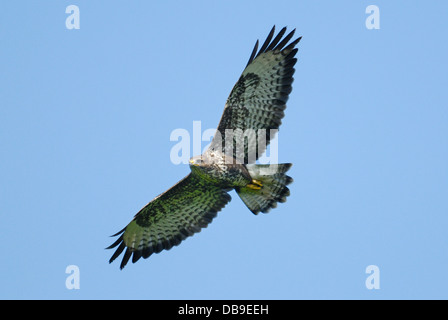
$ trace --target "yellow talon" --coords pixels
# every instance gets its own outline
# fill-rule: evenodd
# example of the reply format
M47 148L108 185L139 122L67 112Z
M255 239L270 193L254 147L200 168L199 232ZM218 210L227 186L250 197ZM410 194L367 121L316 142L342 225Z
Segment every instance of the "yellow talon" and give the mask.
M263 186L261 181L253 179L247 186L248 188L256 190L260 190Z

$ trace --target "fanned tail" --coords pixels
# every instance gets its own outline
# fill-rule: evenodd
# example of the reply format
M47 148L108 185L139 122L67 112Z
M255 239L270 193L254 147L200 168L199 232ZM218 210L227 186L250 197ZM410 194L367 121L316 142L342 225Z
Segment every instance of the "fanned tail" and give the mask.
M250 164L246 166L252 178L252 182L245 187L236 188L237 193L252 213L257 214L260 212L267 213L272 208L276 208L278 202L282 203L286 201L286 198L290 193L288 186L294 180L289 176L285 174L293 164L287 162L286 164L268 165Z

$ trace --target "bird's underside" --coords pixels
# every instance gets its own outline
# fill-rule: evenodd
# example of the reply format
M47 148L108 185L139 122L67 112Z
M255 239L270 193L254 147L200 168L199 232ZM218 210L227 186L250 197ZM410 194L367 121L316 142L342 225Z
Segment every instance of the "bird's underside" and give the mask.
M283 28L274 38L275 26L259 50L257 42L245 69L229 95L216 133L209 148L203 155L194 157L190 161L191 173L171 188L155 198L140 210L126 227L113 236L120 236L108 249L118 247L109 262L113 261L124 252L120 268L123 268L132 257L132 262L138 261L141 257L148 258L151 254L170 249L207 226L217 214L231 199L228 192L234 189L252 213L266 212L276 207L278 202L285 202L289 192L287 185L292 182L292 178L286 175L292 164L269 164L263 165L254 163L263 153L281 123L292 86L297 49L295 47L301 38L290 41L294 34L294 30L285 36L286 28Z

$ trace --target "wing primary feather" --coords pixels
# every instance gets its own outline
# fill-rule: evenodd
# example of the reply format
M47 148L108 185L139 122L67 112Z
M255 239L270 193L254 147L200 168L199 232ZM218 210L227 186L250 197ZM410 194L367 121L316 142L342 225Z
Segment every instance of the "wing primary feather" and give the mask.
M265 51L267 52L268 51L273 50L273 49L281 39L285 33L286 31L286 27L285 27L281 29L281 30L274 39L269 45L266 49Z
M281 50L289 41L293 36L296 30L297 29L294 29L272 50Z
M110 237L114 237L119 235L125 231L126 229L126 227L124 228L115 234L110 236Z
M117 248L115 252L112 256L109 261L109 263L112 263L123 251L126 247L125 243L123 242L121 242L120 246ZM121 236L119 240L122 241L122 237Z
M275 25L274 25L265 41L259 51L256 57L258 57L261 53L265 52L265 50L269 44L272 39L273 36L275 31Z
M295 47L295 45L299 43L302 38L303 37L300 37L298 38L292 42L286 47L282 50L286 51L290 50Z
M258 49L259 41L257 40L253 50L250 57L248 62L246 66L247 67L253 60L256 54Z
M142 251L140 250L136 251L134 251L132 257L132 263L134 263L138 261L141 257L142 255Z
M111 249L117 246L123 239L123 235L119 237L113 244L106 248L107 249Z
M128 262L130 257L131 257L132 253L132 251L128 248L127 248L123 257L122 261L120 265L120 269L123 269Z

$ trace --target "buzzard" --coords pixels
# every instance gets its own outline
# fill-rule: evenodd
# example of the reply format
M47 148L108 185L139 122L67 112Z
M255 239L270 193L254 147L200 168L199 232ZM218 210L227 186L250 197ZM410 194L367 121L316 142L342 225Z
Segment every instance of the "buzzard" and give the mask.
M203 154L190 159L190 174L168 190L155 198L140 210L126 227L114 235L120 237L108 249L118 247L109 262L113 261L124 251L120 269L124 268L131 257L133 264L142 257L146 259L152 254L170 249L207 226L231 199L229 192L234 189L252 213L266 212L276 207L278 202L285 202L290 193L287 186L293 179L285 174L292 164L255 164L256 160L261 156L281 123L288 98L292 90L293 76L295 69L297 48L295 48L301 37L290 42L294 34L295 29L285 36L286 26L274 37L275 25L259 50L257 41L245 69L227 99L222 117L209 147Z

